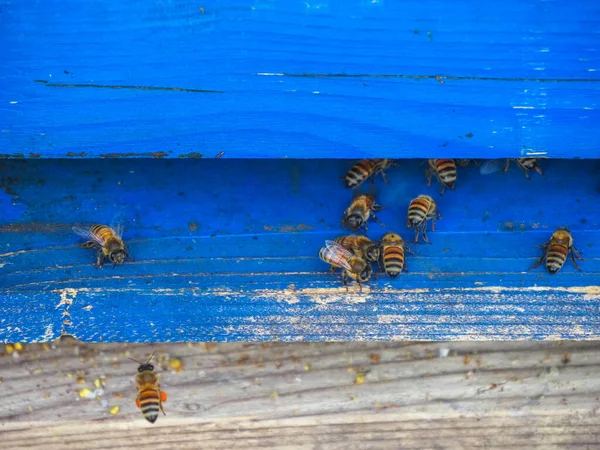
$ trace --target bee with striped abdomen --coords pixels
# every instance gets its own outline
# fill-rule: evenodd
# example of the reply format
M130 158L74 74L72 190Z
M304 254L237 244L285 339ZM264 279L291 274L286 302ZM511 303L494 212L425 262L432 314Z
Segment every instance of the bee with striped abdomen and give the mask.
M543 173L537 162L537 158L517 158L514 159L517 164L523 171L527 179L530 179L529 171L530 172L534 170L541 175L543 175ZM511 159L507 159L505 167L504 172L508 171Z
M354 197L353 201L349 207L344 213L342 221L343 226L353 232L355 232L362 228L366 233L367 227L367 222L370 217L372 217L374 221L379 221L378 220L373 213L380 210L384 207L375 204L375 200L373 196L368 194L362 194Z
M123 227L120 223L113 228L109 226L99 224L95 224L88 228L77 226L73 227L73 231L80 236L88 240L87 242L82 245L85 248L93 248L98 250L97 259L97 269L103 266L105 258L112 262L114 267L118 264L122 264L127 259L133 261L127 250L127 248L122 239Z
M385 183L388 183L384 171L392 165L394 164L392 159L364 159L357 162L347 173L344 177L346 189L354 189L362 185L371 176L373 184L376 175L381 174Z
M359 235L350 235L336 238L334 241L346 249L351 251L356 255L361 257L370 263L378 262L380 254L379 242L371 241L368 237Z
M432 175L435 175L441 185L441 194L443 194L446 186L447 187L454 190L457 177L457 168L453 159L428 159L428 167L426 170L426 176L428 180L428 185L430 187Z
M420 195L411 201L408 209L407 220L407 227L413 227L415 231L415 243L418 242L419 234L421 234L425 242L430 243L426 235L427 220L431 219L432 223L431 231L435 231L435 223L436 219L442 219L435 202L432 197L425 195Z
M136 376L136 383L138 394L136 400L136 406L141 409L145 419L153 424L157 419L159 410L166 415L161 404L167 401L167 396L165 392L161 390L158 381L158 376L154 371L154 367L150 362L154 355L154 352L145 364L131 358L131 359L139 364L138 373Z
M414 252L404 245L403 239L396 233L391 232L386 234L381 238L380 263L380 271L384 271L391 278L397 277L403 270L407 272L407 268L405 260L405 251L414 254Z
M544 249L543 255L536 264L529 269L530 270L539 267L545 260L545 267L550 274L555 274L562 268L565 263L570 251L571 254L571 258L577 270L581 271L575 259L583 260L573 244L573 238L571 232L565 228L558 228L553 234L550 241L541 246L537 246Z
M327 240L325 243L326 245L320 249L319 254L320 259L331 265L330 271L334 271L337 267L343 269L342 276L344 285L348 290L348 278L356 280L362 292L362 283L366 282L370 279L372 272L372 267L361 257L354 254L335 241Z

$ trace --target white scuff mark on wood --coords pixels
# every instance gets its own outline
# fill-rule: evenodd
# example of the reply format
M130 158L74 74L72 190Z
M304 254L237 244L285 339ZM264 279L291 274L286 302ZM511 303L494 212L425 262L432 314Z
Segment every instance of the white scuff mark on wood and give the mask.
M73 288L66 288L58 290L52 291L54 293L59 293L60 297L60 301L58 305L54 308L57 309L63 305L67 305L67 310L70 305L72 305L73 301L77 297L78 290Z
M284 76L284 73L276 73L264 72L260 72L262 73L257 73L254 75L263 76Z
M46 326L45 332L43 338L44 341L49 341L53 340L54 337L53 324L50 324Z

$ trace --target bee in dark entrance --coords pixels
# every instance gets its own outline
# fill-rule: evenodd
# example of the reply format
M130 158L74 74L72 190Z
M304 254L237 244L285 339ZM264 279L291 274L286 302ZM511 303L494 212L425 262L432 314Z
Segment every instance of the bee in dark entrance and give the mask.
M553 234L550 241L541 246L537 246L544 249L543 255L536 264L529 269L530 270L539 267L545 260L545 267L550 274L555 274L563 267L570 251L572 260L577 270L581 271L575 259L583 260L573 244L573 237L569 230L565 228L558 228Z
M98 250L97 259L97 268L101 268L106 258L113 263L113 269L118 264L122 264L127 259L134 261L129 254L122 238L122 234L124 229L122 224L115 225L114 228L105 225L95 224L88 228L76 226L72 228L74 232L88 241L82 245L85 248L93 248Z
M435 175L441 185L441 194L443 194L446 186L454 191L457 177L457 168L453 159L428 159L428 167L426 170L426 176L428 180L428 186L430 186L432 176Z
M364 159L357 162L347 173L344 177L346 189L355 189L361 185L370 177L372 177L372 184L374 179L377 174L381 174L385 183L388 183L384 171L395 163L391 159Z
M407 266L405 260L405 251L414 255L414 252L404 245L403 239L396 233L391 232L384 235L381 240L381 253L380 271L384 271L391 278L397 277L403 270L407 272Z
M514 159L517 164L523 171L527 179L531 179L530 178L529 172L534 170L541 175L543 175L543 173L537 162L537 159L533 158L518 158ZM504 172L508 171L511 159L507 159L505 167Z
M136 377L136 383L138 394L136 400L136 406L141 409L145 419L153 424L157 419L159 410L166 415L161 404L167 401L167 396L165 392L161 391L157 375L154 371L154 367L150 362L154 355L154 352L145 363L141 363L135 359L129 358L138 363L139 365Z
M354 254L335 241L327 240L325 243L326 245L320 249L319 254L320 259L331 265L330 272L334 271L337 267L343 269L342 279L347 291L348 289L348 278L356 280L362 292L362 283L369 281L372 273L372 267L361 257Z
M419 195L418 197L412 200L409 206L408 211L407 227L413 227L415 231L415 242L418 242L419 235L422 235L425 242L430 243L426 235L427 220L432 220L432 231L435 231L435 223L436 219L442 219L435 202L432 197L425 195Z
M373 196L368 194L362 194L355 197L349 207L344 213L342 221L344 228L348 228L353 232L355 232L362 228L366 233L367 227L367 222L370 217L372 217L374 221L378 221L374 214L375 211L380 211L383 207L375 204L375 200Z
M379 243L371 240L368 237L359 235L351 235L347 236L343 236L335 239L334 241L346 249L352 251L355 255L359 256L369 263L374 263L379 261L380 252Z

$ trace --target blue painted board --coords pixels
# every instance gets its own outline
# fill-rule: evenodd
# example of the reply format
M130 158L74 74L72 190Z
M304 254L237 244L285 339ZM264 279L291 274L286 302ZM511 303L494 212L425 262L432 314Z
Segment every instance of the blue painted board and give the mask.
M378 215L383 224L369 223L368 235L376 240L387 231L396 231L409 241L414 235L404 224L409 200L424 192L437 199L443 218L429 235L432 244L410 245L418 254L407 256L408 272L393 280L382 275L365 286L361 294L354 285L346 293L338 274L331 275L316 255L324 241L346 233L340 227L341 215L352 196L339 178L355 161L341 160L85 160L4 160L0 166L0 341L50 341L65 332L85 341L198 341L436 339L587 339L600 337L600 259L599 160L542 160L543 177L534 172L529 182L515 165L506 173L481 174L481 166L459 167L457 189L440 196L436 180L427 188L423 160L405 160L387 172L389 185L378 178L373 189L384 208ZM74 223L109 222L117 215L128 221L124 236L135 261L116 268L94 269L94 252L79 247L80 239L69 230ZM545 242L557 226L569 226L584 259L579 273L570 262L554 277L542 269L527 271L541 254L535 246Z
M399 2L355 0L341 2L292 0L178 1L18 1L0 0L0 158L216 157L232 158L489 157L536 155L563 158L600 158L600 71L600 6L595 2L560 2L540 0L508 0L499 5L489 2L425 0Z

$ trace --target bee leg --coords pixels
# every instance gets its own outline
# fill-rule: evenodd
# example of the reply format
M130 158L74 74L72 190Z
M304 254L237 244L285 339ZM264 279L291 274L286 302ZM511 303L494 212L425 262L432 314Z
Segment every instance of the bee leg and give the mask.
M423 239L426 243L431 244L431 243L427 237L426 232L426 231L424 228L421 232Z
M97 261L96 268L102 268L104 264L105 256L101 249L98 253L97 257Z
M534 167L534 168L538 174L543 175L543 173L541 169L537 163L536 163Z
M435 216L431 218L432 222L432 226L431 228L433 232L437 231L435 229L435 220L436 220Z
M407 273L409 272L407 268L406 262L404 262L403 267L403 271Z
M508 158L507 157L506 164L504 170L504 172L507 172L509 168L510 163L510 159Z
M377 212L380 211L385 208L384 206L376 204L373 204L370 209L371 209L372 213L373 211Z
M583 260L585 259L581 257L579 251L573 246L571 246L571 250L573 254L574 253L576 258L579 260Z
M529 181L531 179L529 174L529 170L521 164L519 163L518 165L520 166L526 177Z
M127 258L131 261L133 262L134 260L131 256L128 251L128 249L125 249L125 253L126 257Z
M573 246L571 249L571 258L575 266L578 271L582 272L582 271L578 265L575 258L575 251L573 251ZM579 255L578 259L582 259Z
M544 250L544 251L538 262L529 268L528 270L531 270L536 268L540 266L544 260L546 256L547 252L547 250ZM547 247L548 243L547 243L542 247Z
M342 280L346 288L346 292L348 292L348 286L347 273L344 269L344 272L342 274Z
M415 243L418 243L419 234L419 230L418 227L414 227L415 231Z
M331 265L328 271L329 274L330 272L330 274L335 272L336 268L335 266Z
M384 171L382 170L380 170L379 172L381 175L383 180L386 184L390 184L389 183L386 176Z
M429 186L431 185L431 181L432 175L430 168L427 168L425 174L427 178L428 181L427 186Z
M357 278L356 281L359 287L359 292L362 293L362 283L361 285L360 279Z
M409 253L412 254L417 254L417 252L413 251L413 250L406 246L404 246L404 250Z
M81 245L82 248L99 248L98 244L96 242L92 241L88 241Z
M441 186L440 195L443 196L445 190L445 186L446 187L444 183L440 181Z

